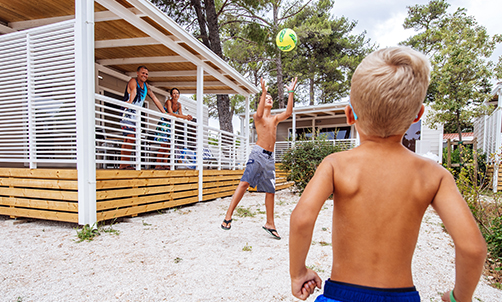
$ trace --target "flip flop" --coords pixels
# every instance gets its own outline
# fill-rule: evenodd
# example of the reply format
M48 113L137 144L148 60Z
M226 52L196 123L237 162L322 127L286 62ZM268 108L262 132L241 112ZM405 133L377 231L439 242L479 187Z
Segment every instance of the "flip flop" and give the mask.
M281 238L278 234L277 230L276 229L266 228L265 226L261 227L268 233L272 236L274 237L274 239L280 240ZM273 233L275 232L276 234Z
M231 220L223 220L223 223L227 225L225 227L222 223L221 225L221 228L224 230L229 230L231 229L231 225L228 225L231 223L233 219L229 219Z

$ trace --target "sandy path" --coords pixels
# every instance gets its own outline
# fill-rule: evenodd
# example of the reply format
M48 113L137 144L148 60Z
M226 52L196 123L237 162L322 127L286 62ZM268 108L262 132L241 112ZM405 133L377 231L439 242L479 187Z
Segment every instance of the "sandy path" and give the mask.
M297 301L290 293L288 266L288 234L289 216L299 197L285 190L276 193L276 225L283 239L279 241L273 239L261 229L265 219L264 195L257 193L246 193L239 206L255 213L255 217L235 217L231 231L223 231L220 226L230 198L195 205L127 219L112 228L120 231L119 235L105 233L90 242L76 243L75 225L37 220L22 224L14 224L4 216L0 216L0 301ZM440 301L440 293L451 288L454 280L453 248L449 237L442 231L439 218L429 210L424 219L413 265L415 282L423 301ZM331 258L331 246L320 243L330 242L331 215L331 204L328 200L317 221L314 237L307 264L316 268L323 280L329 277ZM502 300L502 291L489 287L485 281L480 281L474 301L493 302Z

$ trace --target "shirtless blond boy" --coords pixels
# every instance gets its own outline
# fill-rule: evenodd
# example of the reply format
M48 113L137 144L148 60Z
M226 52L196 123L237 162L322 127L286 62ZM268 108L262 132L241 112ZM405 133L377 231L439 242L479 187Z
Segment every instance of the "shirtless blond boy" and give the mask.
M412 279L411 263L422 219L430 204L438 213L454 242L456 255L456 279L454 288L442 296L443 301L471 301L481 274L486 253L486 244L466 203L458 191L452 175L435 162L415 154L404 147L401 143L404 134L411 124L418 121L424 112L423 104L429 80L430 64L425 56L407 47L394 47L376 51L365 58L353 74L350 99L352 104L344 109L349 125L354 124L360 136L361 145L349 151L337 153L326 157L307 186L298 204L291 215L290 228L290 272L293 296L305 300L322 283L317 273L305 266L315 222L321 208L328 197L333 194L333 211L332 240L333 258L331 275L325 284L324 293L315 301L421 301Z
M262 95L261 95L257 111L253 116L258 137L255 147L251 151L246 167L245 171L231 201L224 220L221 226L225 231L231 229L232 214L249 186L256 187L258 192L265 192L266 223L262 228L276 239L281 239L276 229L274 219L275 178L274 150L276 139L276 131L278 123L287 119L293 113L294 91L297 81L297 77L286 88L289 94L286 111L276 115L271 114L273 102L271 95L267 93L267 89L265 81L261 78Z

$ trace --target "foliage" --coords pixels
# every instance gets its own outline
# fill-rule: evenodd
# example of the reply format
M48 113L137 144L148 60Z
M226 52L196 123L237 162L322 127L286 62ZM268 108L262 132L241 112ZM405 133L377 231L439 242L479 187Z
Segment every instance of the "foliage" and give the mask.
M116 222L116 218L114 219L113 219L109 226L107 226L103 223L100 227L97 223L95 223L91 226L88 224L84 225L81 229L76 228L77 238L78 238L77 243L79 243L83 241L91 241L102 233L108 233L116 235L120 235L120 231L113 228L113 226Z
M303 82L307 92L310 105L314 105L316 100L320 103L331 103L348 96L350 88L350 81L353 73L360 62L373 48L365 37L365 33L354 35L350 34L358 22L350 21L344 17L337 18L330 16L329 10L334 6L334 0L321 0L307 7L297 15L291 18L285 23L286 27L294 29L300 41L296 51L283 54L284 73L298 75Z
M81 229L76 229L78 241L77 242L79 243L83 241L92 241L96 236L100 235L100 233L98 229L94 223L91 227L89 224L85 224Z
M496 285L502 283L502 227L501 223L502 217L502 202L501 204L502 193L491 194L488 188L490 181L486 174L481 172L476 173L472 165L463 165L456 177L457 186L464 199L467 203L482 233L488 244L488 250L489 252L486 263L487 273L493 277L492 282ZM469 159L461 153L462 161L466 163L472 163L472 159ZM481 181L474 181L474 179L481 179Z
M412 28L421 32L410 38L403 43L423 52L429 56L433 69L426 101L432 106L427 118L432 126L449 122L454 124L461 138L462 125L470 123L473 118L487 113L489 108L482 102L490 98L491 87L490 81L500 67L500 60L497 68L493 62L488 60L498 43L502 43L502 35L489 36L485 27L479 25L473 17L467 15L466 9L460 8L450 14L445 11L450 5L444 0L432 0L426 5L416 5L408 8L408 16L403 24L406 29Z
M238 207L236 210L236 216L239 217L255 217L256 213L252 212L249 208Z
M262 0L258 1L244 0L230 1L229 8L220 18L222 27L226 31L229 40L225 49L229 51L225 53L231 58L235 57L237 62L243 62L252 74L256 83L264 67L268 71L268 75L276 77L275 86L277 94L271 94L278 102L279 108L285 108L286 104L284 94L284 82L282 56L284 55L275 44L275 38L277 34L284 26L286 21L303 11L313 0L295 0L291 1L285 0ZM263 62L266 64L252 64L253 60L255 62ZM246 54L251 56L251 60L244 58Z
M282 158L281 169L285 170L290 172L287 178L295 183L296 189L302 194L308 183L314 175L317 168L324 158L329 155L336 152L344 151L345 147L326 140L325 136L314 135L314 139L308 138L304 134L295 144L293 147L285 151Z
M477 158L478 170L479 175L485 175L487 168L486 163L487 159L487 155L480 149L473 153L473 144L466 145L468 144L462 146L462 148L458 147L458 146L452 150L450 155L452 164L462 164L458 167L452 167L450 170L455 177L457 177L461 171L461 167L466 164L474 162L474 153ZM447 163L447 146L443 150L443 161L442 165L446 168L448 164ZM483 179L478 178L479 181L482 181ZM485 181L489 181L486 178Z
M246 245L241 249L244 251L252 251L252 246L251 246L246 243Z

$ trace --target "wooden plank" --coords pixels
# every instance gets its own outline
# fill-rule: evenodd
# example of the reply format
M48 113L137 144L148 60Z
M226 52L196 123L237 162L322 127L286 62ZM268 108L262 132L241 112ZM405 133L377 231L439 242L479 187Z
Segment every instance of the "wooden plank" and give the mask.
M168 201L172 200L181 199L189 197L198 196L198 190L191 190L193 191L175 192L153 195L134 197L130 197L119 199L105 201L101 201L97 202L97 210L103 210L116 208L127 207L144 204L151 203Z
M0 207L0 215L6 215L18 217L36 218L38 219L51 220L62 221L67 222L78 223L78 214L62 212L52 211L48 211L28 209L7 207Z
M205 177L203 178L203 182L210 182L226 180L240 180L242 176L242 175L232 175L228 176L221 176Z
M78 201L78 192L74 191L47 190L32 189L12 188L0 187L0 195L18 197L38 198L43 199L61 200L72 201Z
M198 202L198 197L196 196L191 197L154 203L124 208L108 211L101 211L97 213L97 220L99 221L113 219L119 217L135 215L139 214L172 207Z
M116 188L137 186L138 187L149 186L164 185L168 185L184 183L198 183L198 177L172 177L170 178L155 178L133 179L105 180L97 181L96 188L97 190L106 189Z
M111 170L96 170L96 180L113 179L141 178L150 178L173 177L198 177L198 170L176 170L172 171L168 170L121 170L115 169Z
M133 188L129 189L109 190L97 191L97 200L100 200L117 198L133 196L139 196L153 194L181 191L189 190L198 188L198 183L192 184L183 184L151 187Z
M0 168L0 176L3 177L35 178L56 179L70 179L77 180L77 170L73 169L39 169L17 168Z
M233 192L236 190L237 186L238 185L233 186L223 187L207 189L203 189L203 195L205 195L222 192L226 192L231 191L231 195L233 195Z
M235 175L242 175L244 172L244 170L204 170L203 172L203 176L212 176L216 175L220 176Z
M222 187L238 185L240 182L240 180L233 180L229 181L220 181L203 183L203 188L206 189L204 188Z
M70 180L45 179L33 179L11 178L0 178L0 186L24 187L36 188L58 189L67 190L78 190L78 183L75 179L74 181Z
M276 187L276 191L285 189L293 186L294 184L294 182L290 182L288 183L282 184Z
M228 191L230 192L215 193L217 194L204 195L203 197L203 201L207 201L212 200L218 198L228 197L233 195L233 191Z
M56 210L74 212L78 212L78 202L67 202L57 201L43 200L31 199L8 197L0 197L0 205L4 205L18 207L31 208L51 210Z

